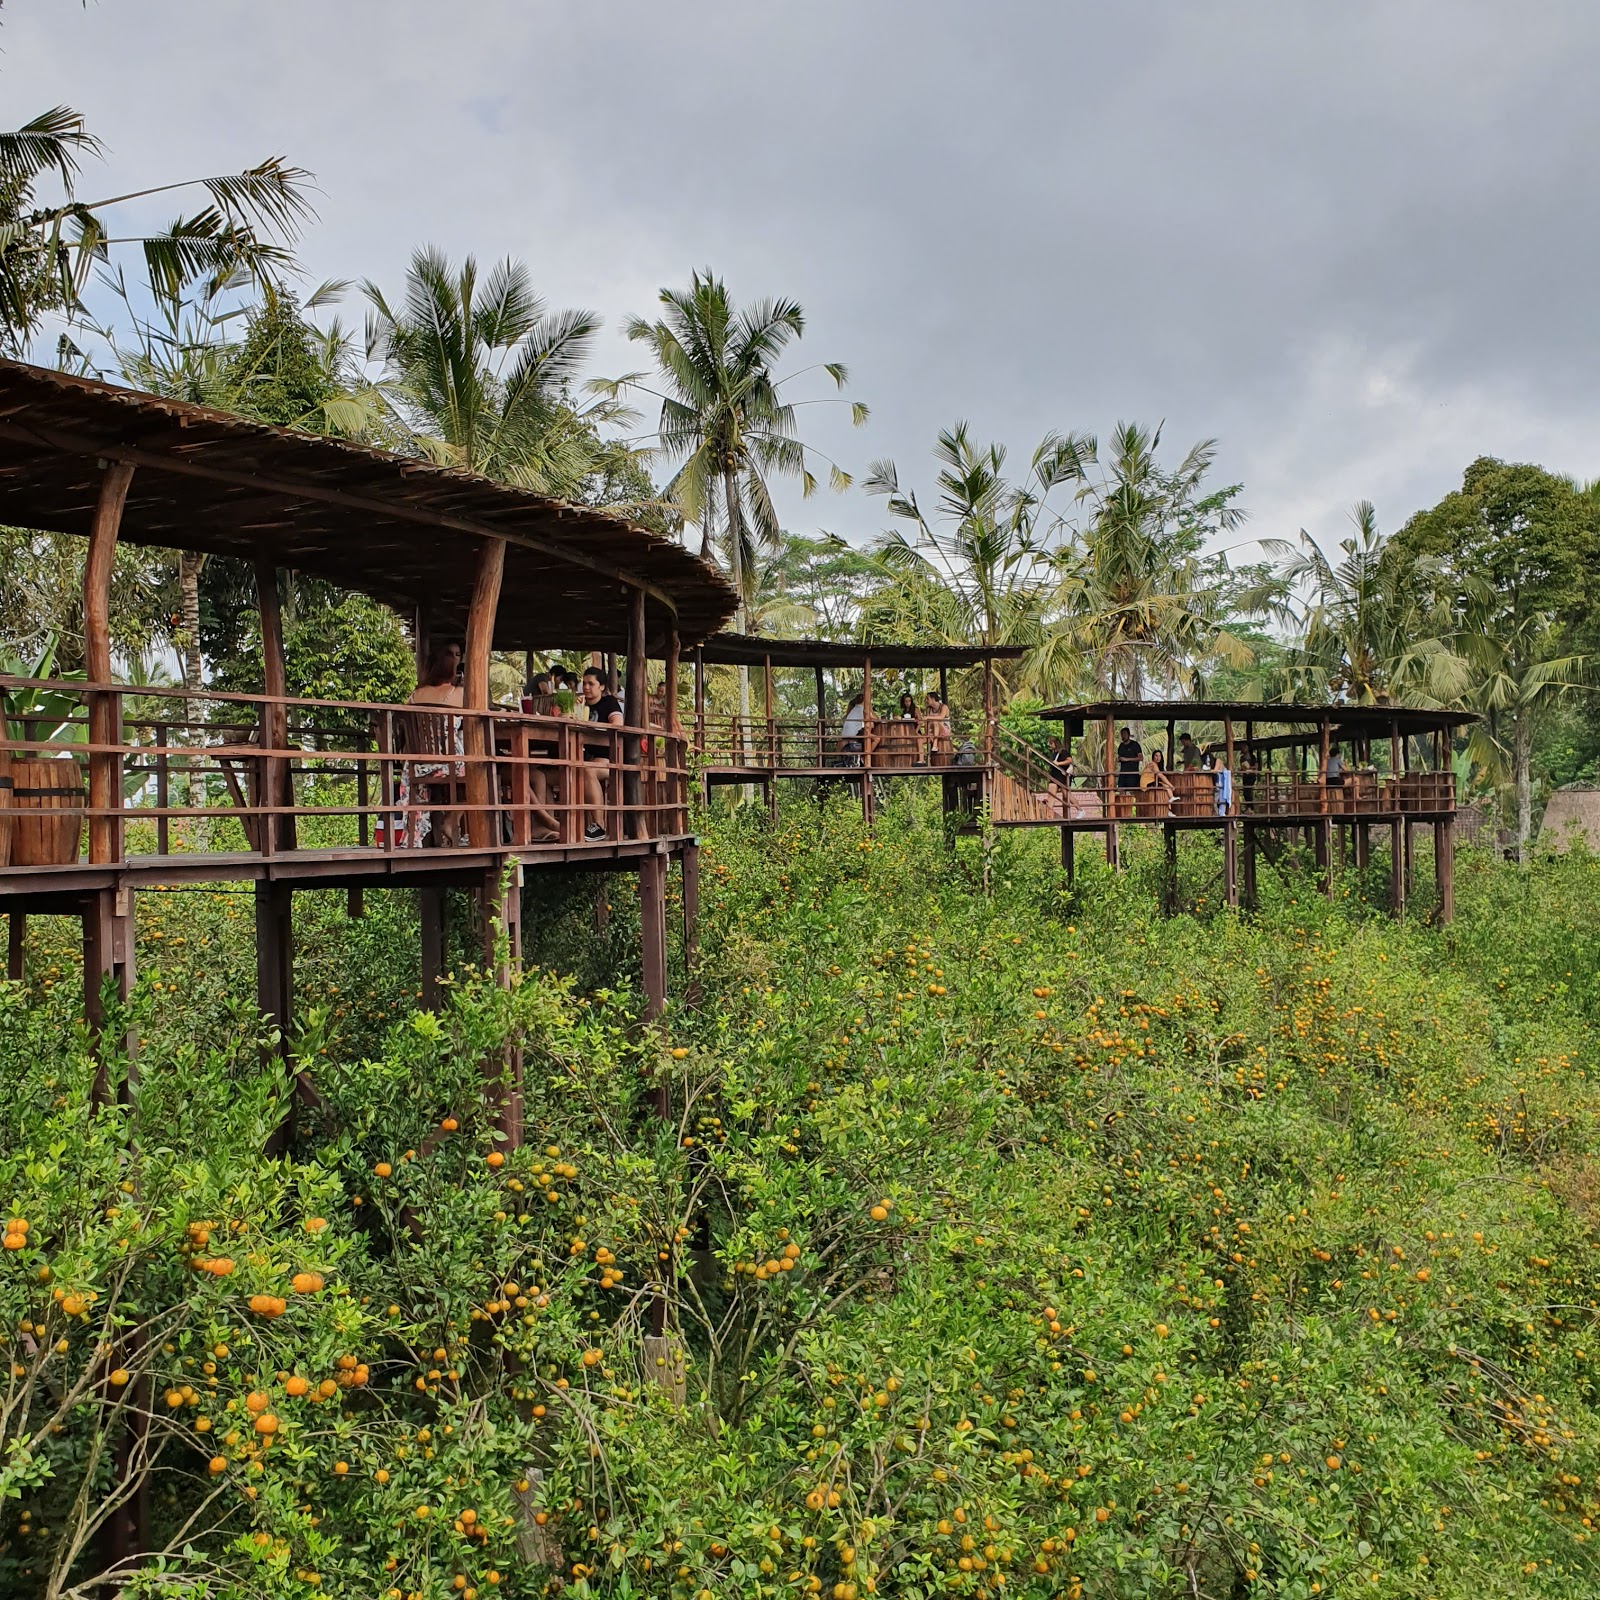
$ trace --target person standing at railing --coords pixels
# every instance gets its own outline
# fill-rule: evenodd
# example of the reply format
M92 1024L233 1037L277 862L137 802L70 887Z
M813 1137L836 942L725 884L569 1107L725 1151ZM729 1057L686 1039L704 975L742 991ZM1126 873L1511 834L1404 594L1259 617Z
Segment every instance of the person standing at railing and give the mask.
M433 649L416 690L408 697L408 705L461 708L465 702L461 676L464 651L461 643L453 641ZM421 757L459 756L463 752L462 718L436 714L410 713L403 724L408 752ZM408 761L402 803L408 803L410 783L418 784L426 801L448 805L464 781L464 766L459 760ZM407 816L407 832L416 831L416 843L451 847L459 841L462 814L455 810L430 811L424 819Z
M1071 787L1075 772L1075 764L1068 739L1063 734L1053 740L1047 758L1047 797L1053 811L1063 817L1071 817L1074 809L1074 798Z
M605 801L604 781L612 753L610 742L584 744L585 782L589 821L585 829L586 840L597 841L607 838L603 818ZM602 669L592 666L585 670L581 681L583 698L590 722L619 727L624 721L623 705L609 689Z
M952 736L950 710L937 692L929 691L925 696L921 719L926 741L927 760L929 765L947 765L952 752Z
M865 725L864 694L857 692L849 701L841 726L840 750L846 755L844 765L860 765L859 757L864 747Z
M1141 786L1141 765L1143 758L1142 746L1133 737L1130 727L1120 729L1120 740L1116 748L1116 783L1117 791L1115 809L1117 815L1130 815L1134 810L1135 793Z

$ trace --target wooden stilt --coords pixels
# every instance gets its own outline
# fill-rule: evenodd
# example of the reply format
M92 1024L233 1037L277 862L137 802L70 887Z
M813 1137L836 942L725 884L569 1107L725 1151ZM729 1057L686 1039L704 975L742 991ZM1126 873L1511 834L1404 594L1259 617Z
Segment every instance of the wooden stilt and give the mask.
M8 915L7 979L18 983L23 980L24 970L26 927L26 914L20 910L13 909Z
M642 968L646 1020L652 1020L663 1013L667 1000L667 973L665 895L666 861L663 855L653 854L640 861L639 882Z
M629 591L629 623L626 682L624 686L624 721L628 727L643 728L647 716L645 595L643 589L636 588ZM641 787L642 740L631 734L624 738L624 770L622 775L625 837L637 838L645 834Z
M1402 822L1397 819L1389 826L1391 854L1390 871L1390 911L1396 917L1403 916L1406 899L1406 879L1405 862L1406 852Z
M871 780L873 739L872 686L871 657L867 654L863 659L863 710L861 765L861 798L864 820L869 829L874 823L875 798Z
M422 1010L437 1011L440 1005L440 981L444 971L446 939L446 910L445 891L437 888L423 888L418 891L421 941L420 982L421 991L420 1002Z
M259 725L264 750L285 750L288 741L287 708L280 702L287 692L286 659L276 571L270 563L259 563L255 566L262 651L264 699ZM292 781L286 757L271 755L262 757L259 792L262 806L268 808L258 819L258 838L262 852L269 855L295 847L296 833L293 814L270 810L290 805L292 797Z
M1405 818L1402 825L1403 839L1403 859L1404 891L1405 897L1409 898L1413 883L1414 851L1413 828L1410 818Z
M1246 822L1243 826L1242 896L1245 907L1253 912L1258 908L1257 858L1259 844L1256 825Z
M85 897L83 911L84 1011L90 1030L98 1035L107 1024L106 985L112 982L118 1000L126 1000L133 988L135 960L134 893L125 887L99 889ZM136 1041L130 1033L116 1048L108 1048L105 1039L96 1039L96 1067L91 1094L93 1107L108 1104L112 1096L112 1056L120 1054L129 1062L129 1074ZM119 1098L127 1099L129 1076L120 1081Z
M1075 877L1075 830L1064 825L1061 830L1061 865L1069 888L1073 885Z
M293 971L292 890L287 883L268 880L257 883L254 896L258 1008L265 1019L279 1030L278 1057L288 1059L288 1043L293 1027ZM268 1142L266 1154L279 1155L292 1146L297 1132L299 1110L319 1104L309 1072L302 1070L295 1075L291 1101L279 1128Z
M522 869L515 857L488 871L483 885L485 966L493 969L498 987L509 990L520 975L522 964L521 917ZM499 1057L485 1064L495 1108L495 1121L506 1149L519 1149L524 1138L523 1051L509 1044Z
M1445 818L1434 822L1435 871L1438 899L1438 922L1447 925L1454 917L1454 859L1453 850L1454 818Z
M696 1004L699 997L699 983L695 975L696 967L699 901L699 846L692 842L683 847L681 853L683 937L683 963L686 985L685 1000L688 1005Z
M1177 831L1170 822L1163 824L1164 863L1163 888L1164 909L1167 915L1175 915L1178 908L1177 851Z
M1370 868L1371 842L1371 823L1361 822L1353 825L1355 866L1358 872L1364 873Z
M1332 896L1334 882L1331 859L1330 822L1325 818L1309 826L1308 830L1312 836L1314 858L1320 886L1325 894Z
M1223 824L1224 886L1224 899L1228 906L1236 908L1240 905L1238 860L1239 824L1230 818Z

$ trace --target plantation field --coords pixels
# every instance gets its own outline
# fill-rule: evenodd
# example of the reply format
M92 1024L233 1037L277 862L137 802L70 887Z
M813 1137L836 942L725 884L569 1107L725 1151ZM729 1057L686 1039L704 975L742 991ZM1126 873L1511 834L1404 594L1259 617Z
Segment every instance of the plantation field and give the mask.
M70 1593L98 1571L93 1519L117 1470L148 1461L148 1519L167 1554L130 1579L129 1592L237 1597L740 1596L1407 1597L1586 1597L1600 1590L1600 1230L1600 864L1580 855L1519 870L1462 854L1453 925L1393 924L1346 882L1330 902L1292 874L1263 873L1261 914L1158 916L1155 855L1115 878L1090 861L1066 893L1050 836L944 843L930 817L892 809L868 837L854 812L795 805L774 828L753 812L706 822L699 1002L642 1031L622 952L632 887L613 883L613 935L595 936L589 886L541 902L533 970L508 994L460 967L441 1015L416 1014L415 926L405 897L375 895L355 925L334 897L306 896L297 976L309 1026L294 1048L323 1096L290 1158L261 1156L283 1100L253 1017L249 895L148 895L141 906L141 985L126 1024L141 1042L130 1109L87 1119L91 1064L65 923L32 926L27 983L0 987L0 1206L8 1217L0 1280L9 1377L0 1397L0 1594ZM524 1050L530 1137L519 1151L496 1148L479 1079L510 1038Z

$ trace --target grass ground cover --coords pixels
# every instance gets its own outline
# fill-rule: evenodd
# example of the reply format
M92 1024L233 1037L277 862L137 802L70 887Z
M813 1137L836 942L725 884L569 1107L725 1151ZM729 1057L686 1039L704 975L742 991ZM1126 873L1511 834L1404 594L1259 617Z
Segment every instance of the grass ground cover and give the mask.
M753 812L714 819L706 831L701 1005L640 1031L625 972L599 984L575 913L510 995L461 974L441 1015L417 1014L409 907L377 896L351 941L336 903L308 904L302 978L310 1024L294 1047L326 1097L290 1158L260 1157L283 1095L240 994L249 958L247 897L150 898L141 929L140 1078L126 1110L84 1118L91 1064L66 957L38 927L26 985L0 989L0 1202L9 1218L0 1281L11 1374L0 1414L0 1588L21 1595L67 1592L93 1575L94 1512L135 1442L148 1461L149 1520L169 1550L133 1587L219 1596L755 1595L1392 1596L1587 1596L1600 1578L1591 1529L1600 1496L1595 1042L1600 866L1580 856L1517 870L1463 856L1452 928L1390 923L1349 883L1331 902L1291 875L1266 874L1261 914L1158 917L1153 856L1115 878L1089 863L1068 895L1046 838L1003 835L985 867L974 840L950 851L929 817L892 809L869 837L849 809L794 808L774 828ZM531 1136L517 1152L497 1147L477 1083L509 1037L525 1051ZM646 1344L660 1302L672 1340Z

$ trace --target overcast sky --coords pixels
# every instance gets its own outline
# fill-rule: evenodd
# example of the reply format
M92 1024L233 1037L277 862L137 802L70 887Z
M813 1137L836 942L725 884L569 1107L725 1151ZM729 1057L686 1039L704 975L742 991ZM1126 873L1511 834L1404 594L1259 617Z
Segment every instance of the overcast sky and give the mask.
M619 324L708 263L741 299L787 293L806 308L802 359L845 361L873 420L855 432L839 407L806 412L813 440L859 476L876 456L895 457L904 483L926 485L935 430L961 417L1021 459L1048 428L1108 432L1117 419L1163 420L1174 452L1207 435L1220 440L1219 481L1241 481L1254 535L1343 536L1349 504L1370 497L1387 529L1450 489L1471 457L1487 453L1600 476L1596 295L1599 4L1584 0L848 0L789 4L488 0L7 0L0 69L9 126L57 102L81 110L112 153L84 193L230 169L279 153L314 172L323 197L302 251L311 278L369 276L396 287L413 245L524 258L551 304L592 307L608 320L595 370L613 374L641 364ZM868 535L883 522L878 501L826 493L783 502L789 527Z

